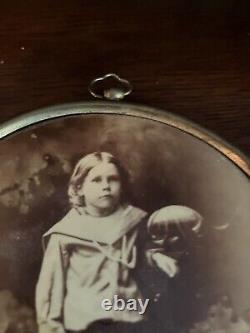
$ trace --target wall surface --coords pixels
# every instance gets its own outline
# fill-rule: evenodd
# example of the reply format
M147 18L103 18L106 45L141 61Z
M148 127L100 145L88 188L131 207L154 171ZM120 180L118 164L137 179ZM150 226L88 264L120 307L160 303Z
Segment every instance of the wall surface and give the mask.
M115 72L132 82L135 91L127 100L159 107L186 117L214 131L249 155L250 151L249 129L250 125L250 93L249 59L250 51L250 5L247 0L193 1L109 1L57 1L41 0L20 2L16 0L7 1L2 0L0 6L0 120L4 121L17 115L40 107L61 103L90 99L87 87L92 79L106 73Z

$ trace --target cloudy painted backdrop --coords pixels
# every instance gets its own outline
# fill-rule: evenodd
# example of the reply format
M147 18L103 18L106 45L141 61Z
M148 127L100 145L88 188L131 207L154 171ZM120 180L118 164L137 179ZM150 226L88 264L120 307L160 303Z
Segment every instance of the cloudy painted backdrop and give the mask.
M9 290L21 301L32 307L34 295L34 289L41 262L42 254L40 241L42 233L59 220L69 208L66 194L68 181L75 162L85 154L95 151L108 151L116 155L123 163L130 173L131 185L131 202L150 212L165 205L176 204L187 205L199 211L204 217L204 233L203 246L193 263L193 277L188 279L194 282L189 285L194 296L190 302L200 308L201 302L206 308L220 294L230 295L235 308L239 313L250 307L250 268L249 264L250 242L250 184L246 176L225 157L205 143L179 130L154 121L112 115L98 116L75 116L65 120L59 120L41 125L12 136L0 142L0 289Z

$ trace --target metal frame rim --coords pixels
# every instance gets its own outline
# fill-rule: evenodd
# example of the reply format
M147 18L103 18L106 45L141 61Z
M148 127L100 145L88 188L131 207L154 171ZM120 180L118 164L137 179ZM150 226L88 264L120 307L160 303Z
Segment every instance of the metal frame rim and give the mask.
M212 132L181 116L176 115L161 109L143 105L120 102L98 102L80 102L64 104L40 108L36 110L17 117L0 125L0 138L1 140L21 130L48 120L51 120L68 116L80 115L103 114L103 115L108 114L123 115L133 117L146 119L159 122L181 130L195 137L211 146L224 155L243 171L250 178L250 161L243 153Z

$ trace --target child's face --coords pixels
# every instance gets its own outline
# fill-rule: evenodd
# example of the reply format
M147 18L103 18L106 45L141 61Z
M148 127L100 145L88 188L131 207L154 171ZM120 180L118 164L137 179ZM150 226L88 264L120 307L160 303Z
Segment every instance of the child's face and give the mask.
M90 170L85 179L81 187L78 192L79 194L84 196L85 206L88 211L91 215L102 216L108 215L112 213L116 208L120 202L121 192L121 181L119 173L115 165L111 163L102 162Z

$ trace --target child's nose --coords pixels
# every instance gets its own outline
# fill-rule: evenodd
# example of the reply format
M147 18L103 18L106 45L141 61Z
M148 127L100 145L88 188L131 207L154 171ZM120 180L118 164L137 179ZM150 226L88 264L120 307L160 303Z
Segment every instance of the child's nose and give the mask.
M108 180L104 179L102 183L104 189L110 188L110 185Z

